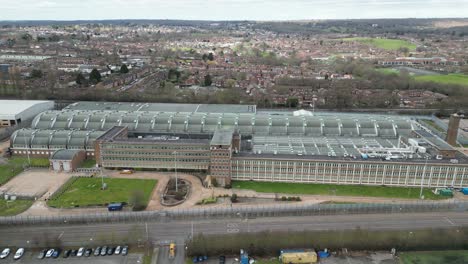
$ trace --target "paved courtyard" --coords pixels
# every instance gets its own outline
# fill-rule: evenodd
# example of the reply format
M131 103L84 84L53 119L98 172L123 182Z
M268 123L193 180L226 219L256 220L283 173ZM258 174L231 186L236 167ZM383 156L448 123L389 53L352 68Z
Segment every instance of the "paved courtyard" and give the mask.
M58 173L51 171L47 169L31 169L23 172L16 176L0 188L0 192L21 196L34 197L39 198L43 196L44 199L51 195L64 183L71 177L71 174L63 173Z

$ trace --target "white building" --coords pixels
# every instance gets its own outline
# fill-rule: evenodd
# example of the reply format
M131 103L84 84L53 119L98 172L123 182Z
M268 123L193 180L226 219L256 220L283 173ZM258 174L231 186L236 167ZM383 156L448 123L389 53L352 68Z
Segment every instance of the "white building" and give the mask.
M0 127L4 127L13 126L27 120L31 120L40 113L54 108L54 101L24 100L0 100Z

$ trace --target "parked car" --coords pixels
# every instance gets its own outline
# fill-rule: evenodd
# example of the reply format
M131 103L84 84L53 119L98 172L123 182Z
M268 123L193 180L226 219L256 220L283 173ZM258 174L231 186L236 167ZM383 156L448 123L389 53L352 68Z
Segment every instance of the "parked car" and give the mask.
M38 255L37 258L40 259L44 259L45 256L47 252L47 250L43 249L45 250L41 250Z
M4 259L7 258L10 253L10 249L9 248L5 248L0 254L0 259Z
M94 256L99 256L99 255L101 251L101 247L97 247L94 251Z
M71 251L73 250L65 250L62 256L63 258L67 258L71 255Z
M123 246L121 253L124 257L125 256L128 254L128 246Z
M226 262L226 257L224 256L220 256L219 259L219 264L225 264Z
M77 250L73 249L72 251L71 249L71 255L72 257L76 257L77 255Z
M61 249L55 249L52 255L52 258L58 258L61 252Z
M107 255L113 255L114 251L114 248L110 247L109 247L107 251Z
M91 248L87 248L89 249L86 249L84 255L85 257L89 257L92 253L92 249Z
M101 256L105 256L107 253L107 248L108 250L107 246L103 246L100 253Z
M115 249L114 254L119 255L121 252L121 246L117 246Z
M24 248L20 248L18 249L17 250L15 254L14 257L15 261L16 260L20 259L24 254L25 250Z
M78 250L77 255L77 257L82 257L84 253L84 249L85 251L84 247L80 247Z
M49 249L46 254L45 257L48 258L52 257L52 256L55 251L55 249Z

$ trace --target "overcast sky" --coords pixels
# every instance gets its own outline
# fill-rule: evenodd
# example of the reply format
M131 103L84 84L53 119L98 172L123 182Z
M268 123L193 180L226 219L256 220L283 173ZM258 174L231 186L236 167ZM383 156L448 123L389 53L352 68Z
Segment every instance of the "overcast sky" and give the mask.
M114 19L174 19L197 20L290 20L313 19L378 18L389 18L468 17L468 0L0 0L0 20L85 20Z

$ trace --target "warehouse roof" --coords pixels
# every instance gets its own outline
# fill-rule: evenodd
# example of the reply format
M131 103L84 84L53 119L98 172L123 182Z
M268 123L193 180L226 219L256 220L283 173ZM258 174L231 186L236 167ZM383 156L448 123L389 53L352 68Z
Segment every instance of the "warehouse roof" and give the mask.
M400 135L408 135L413 129L412 121L409 117L381 115L340 115L342 114L307 116L279 115L264 113L259 114L251 113L214 113L148 112L119 111L81 110L64 110L62 111L48 111L37 116L32 124L32 128L39 129L62 129L107 130L114 126L128 126L129 132L148 133L175 133L212 134L218 129L233 129L244 135L304 135L327 136L369 136L387 138L396 138Z
M221 104L187 104L165 103L149 103L111 102L88 102L84 101L74 103L66 107L65 109L72 110L90 110L113 111L128 111L151 112L176 112L193 113L197 112L202 113L256 113L256 105L243 105Z
M0 100L0 120L13 120L21 118L20 115L23 112L33 107L34 106L44 104L45 109L41 110L44 111L48 109L52 109L54 105L54 101L49 101L27 100ZM33 116L37 114L42 111L33 114Z

